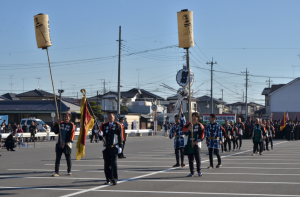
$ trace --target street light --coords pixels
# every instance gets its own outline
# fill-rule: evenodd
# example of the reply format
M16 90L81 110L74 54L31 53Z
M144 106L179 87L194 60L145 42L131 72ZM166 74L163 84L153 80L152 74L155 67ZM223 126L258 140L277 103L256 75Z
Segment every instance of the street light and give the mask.
M65 91L61 89L58 89L58 91L60 98L60 105L59 109L60 119L61 117L61 94Z

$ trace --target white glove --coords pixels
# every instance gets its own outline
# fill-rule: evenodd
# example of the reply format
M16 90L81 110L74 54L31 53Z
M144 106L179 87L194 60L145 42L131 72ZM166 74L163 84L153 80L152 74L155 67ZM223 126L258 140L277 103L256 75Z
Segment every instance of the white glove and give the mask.
M101 131L98 132L99 136L103 136L103 132Z
M122 148L119 147L118 149L118 153L119 155L122 151Z

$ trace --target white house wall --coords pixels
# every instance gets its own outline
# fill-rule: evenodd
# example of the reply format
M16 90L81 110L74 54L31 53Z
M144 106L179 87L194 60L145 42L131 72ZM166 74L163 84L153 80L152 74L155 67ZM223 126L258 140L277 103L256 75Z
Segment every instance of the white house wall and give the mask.
M271 112L286 112L284 111L293 112L298 112L300 109L300 80L298 80L294 82L273 93L270 98L271 108Z

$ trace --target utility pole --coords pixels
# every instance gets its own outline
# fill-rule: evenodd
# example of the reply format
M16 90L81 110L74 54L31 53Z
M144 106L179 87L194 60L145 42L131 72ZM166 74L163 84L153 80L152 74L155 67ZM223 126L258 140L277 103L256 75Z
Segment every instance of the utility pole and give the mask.
M40 89L39 80L42 78L35 78L38 79L38 89Z
M248 83L248 79L249 71L248 73L247 69L246 67L246 72L241 72L246 74L246 92L245 105L246 109L245 107L245 119L247 120L248 113L247 102L247 95Z
M243 92L243 104L244 102L244 90Z
M99 110L98 105L99 107L98 100L98 90L97 93L97 119L98 117L98 112Z
M269 76L269 80L266 80L267 84L268 82L268 87L271 88L271 82L273 82L272 79L271 81Z
M139 90L139 77L140 71L143 69L136 69L137 72L138 70L138 86L137 84Z
M25 78L22 78L23 82L23 93L24 91L24 82Z
M294 68L296 67L300 67L299 65L292 65L293 69L293 80L294 78ZM300 58L300 55L299 56Z
M222 93L222 101L224 101L223 98L223 89L221 89Z
M117 118L119 121L120 113L120 100L121 96L120 89L120 85L121 69L121 41L122 43L121 36L121 26L119 26L119 40L117 40L119 43L119 50L118 65L118 98L117 103L118 101L117 106Z
M11 83L8 84L11 86L11 94L12 92L12 88L13 84L12 81L12 77L15 75L10 75L11 79Z
M60 81L61 85L61 90L62 88L62 83L66 81L61 81L63 80Z
M107 93L106 92L105 86L106 84L105 79L97 79L103 81L103 94Z
M217 61L213 62L213 57L211 62L207 62L206 64L211 65L211 113L213 114L214 113L213 104L213 65L218 63L216 62Z

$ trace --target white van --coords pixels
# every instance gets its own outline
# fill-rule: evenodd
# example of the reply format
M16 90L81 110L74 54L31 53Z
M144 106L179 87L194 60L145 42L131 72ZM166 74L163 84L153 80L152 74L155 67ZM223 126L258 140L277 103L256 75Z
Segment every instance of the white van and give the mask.
M40 131L44 131L43 125L45 125L46 124L48 132L49 130L50 132L50 126L49 126L43 121L41 119L29 118L25 118L27 119L22 119L20 123L21 128L26 122L27 127L29 128L33 121L36 121L37 125L37 129Z

